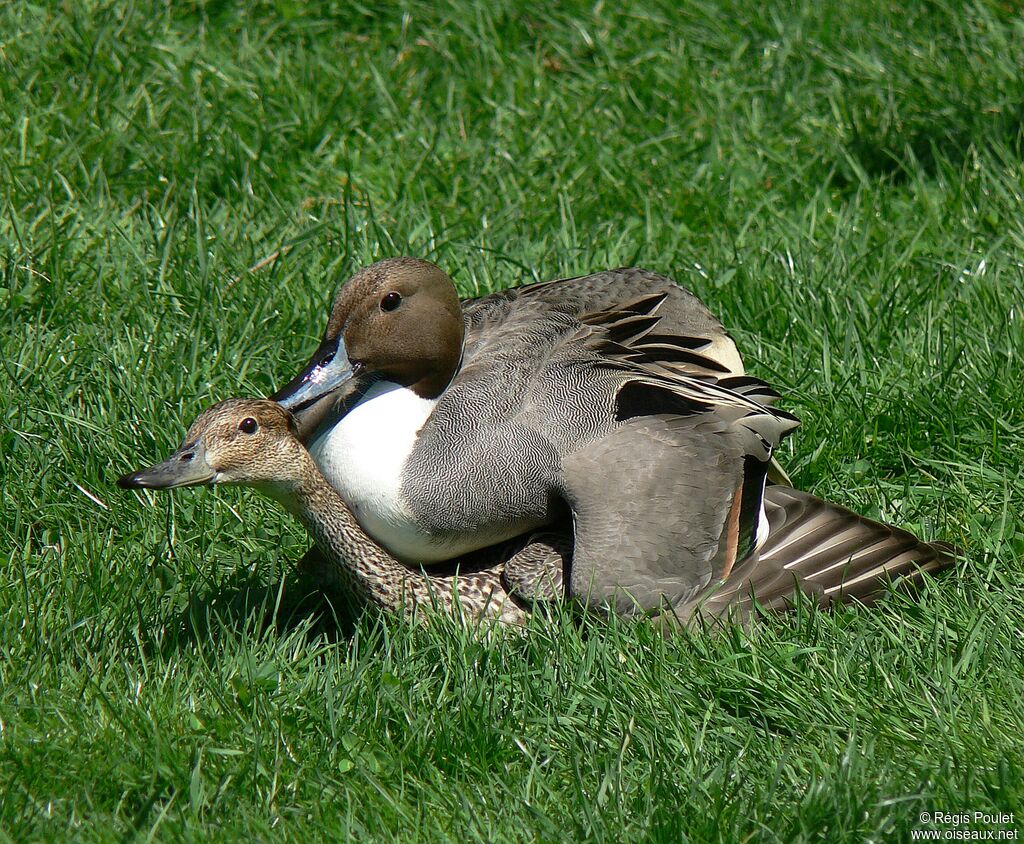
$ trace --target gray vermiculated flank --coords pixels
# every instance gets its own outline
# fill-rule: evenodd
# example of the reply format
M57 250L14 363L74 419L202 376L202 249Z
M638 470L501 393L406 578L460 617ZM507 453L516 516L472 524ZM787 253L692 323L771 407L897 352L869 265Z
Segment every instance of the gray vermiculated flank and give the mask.
M743 390L713 389L715 384L743 375L740 359L719 321L694 297L669 279L634 268L507 291L465 304L467 335L463 365L424 427L403 476L403 492L433 536L488 531L499 525L518 532L533 529L562 517L567 503L576 515L576 543L569 587L572 595L627 611L636 603L650 609L666 597L675 604L708 583L718 566L722 531L748 452L767 462L771 453L749 429L759 430L772 447L796 421L763 405L775 395L755 379L743 379ZM623 386L642 383L664 399L666 414L639 401L636 420L619 419ZM668 368L660 362L668 348L678 359ZM682 411L708 410L693 417L675 418Z

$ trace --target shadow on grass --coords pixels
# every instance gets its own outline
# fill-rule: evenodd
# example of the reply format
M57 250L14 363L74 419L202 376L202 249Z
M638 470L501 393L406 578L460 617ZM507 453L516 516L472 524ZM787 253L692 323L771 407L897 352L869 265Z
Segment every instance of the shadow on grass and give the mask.
M313 547L306 553L293 572L280 581L268 583L251 569L224 587L201 595L192 595L187 606L169 625L168 634L149 643L151 650L166 658L183 650L214 643L223 635L261 636L269 632L279 636L286 636L301 630L308 640L322 638L332 642L346 640L352 635L363 608L348 595L338 582L324 577L322 559Z

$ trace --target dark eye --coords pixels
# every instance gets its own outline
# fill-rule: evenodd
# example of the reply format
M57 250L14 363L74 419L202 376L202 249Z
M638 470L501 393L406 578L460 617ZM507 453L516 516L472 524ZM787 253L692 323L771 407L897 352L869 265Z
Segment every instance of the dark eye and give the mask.
M328 365L333 361L335 357L335 353L332 352L325 355L319 362L319 366L324 367Z
M381 310L384 311L389 312L394 310L401 304L402 298L399 293L393 291L386 294L381 301L380 306Z
M256 433L259 428L257 421L253 418L247 417L240 422L239 426L239 430L246 434L252 435Z

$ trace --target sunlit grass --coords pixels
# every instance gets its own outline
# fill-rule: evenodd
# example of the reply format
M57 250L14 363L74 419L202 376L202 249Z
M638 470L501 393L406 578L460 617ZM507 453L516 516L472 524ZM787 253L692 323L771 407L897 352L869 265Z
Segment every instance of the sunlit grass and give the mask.
M167 838L509 840L906 840L922 811L1023 811L1024 448L1024 166L1022 160L1024 21L1012 3L751 3L480 5L455 0L447 4L402 4L378 15L348 3L10 4L0 6L0 333L3 388L0 392L0 836L15 840ZM113 486L117 475L169 452L197 412L216 398L271 392L313 349L332 290L356 267L393 254L425 255L451 271L464 294L632 263L670 274L707 300L735 334L751 369L776 385L803 422L783 457L800 487L967 549L967 560L912 600L896 594L877 609L783 617L746 632L663 640L645 624L539 621L528 634L478 639L450 625L364 624L339 644L327 616L301 605L292 568L308 543L299 528L270 503L240 491L129 495Z

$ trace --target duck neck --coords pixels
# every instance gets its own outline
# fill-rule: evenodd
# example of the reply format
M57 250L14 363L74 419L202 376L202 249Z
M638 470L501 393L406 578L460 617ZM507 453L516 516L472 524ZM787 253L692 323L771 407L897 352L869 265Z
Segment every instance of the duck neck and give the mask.
M279 486L267 491L302 522L328 560L335 564L339 573L356 594L365 600L388 609L402 609L410 606L417 594L429 589L425 575L405 566L374 541L361 527L344 499L327 483L307 451L303 447L299 474L296 480L286 487Z

